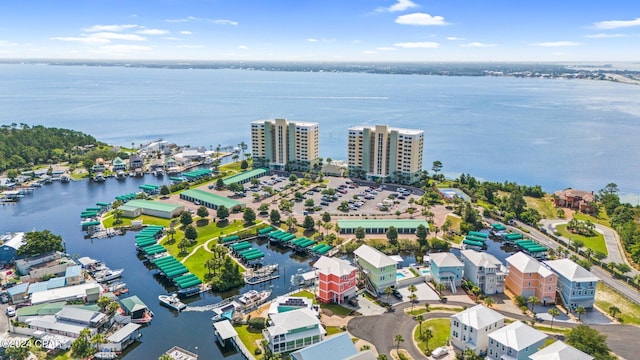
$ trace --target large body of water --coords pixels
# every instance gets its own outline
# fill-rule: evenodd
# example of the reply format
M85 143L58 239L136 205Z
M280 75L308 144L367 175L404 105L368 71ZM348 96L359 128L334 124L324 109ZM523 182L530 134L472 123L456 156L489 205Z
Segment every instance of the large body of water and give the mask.
M320 122L320 153L323 158L347 159L347 127L365 124L389 124L397 127L416 128L425 130L425 168L430 170L433 160L443 161L445 174L469 173L478 178L501 182L507 180L529 185L540 185L549 192L568 187L597 191L610 182L617 183L622 193L640 194L637 165L640 157L640 87L603 81L529 79L486 77L459 77L349 73L316 73L237 70L171 69L72 66L0 65L0 124L22 123L69 128L88 133L107 143L128 146L162 138L183 145L234 145L243 141L250 145L250 121L280 117L294 120Z
M115 196L137 191L139 186L145 183L162 184L164 180L147 175L144 179L131 177L125 181L110 179L101 184L85 181L62 184L58 182L43 187L24 197L17 204L0 206L0 233L48 229L64 238L67 252L72 255L87 256L103 261L112 268L125 268L123 279L131 291L125 296L138 295L156 315L150 325L142 329L142 341L127 352L125 359L155 360L174 344L198 353L205 359L221 359L223 355L215 342L211 318L213 314L200 307L218 302L222 299L252 289L260 290L272 288L273 297L295 290L290 283L290 277L300 269L310 270L311 258L301 258L290 251L284 251L276 248L267 250L268 242L254 243L267 254L264 262L270 264L279 263L281 277L268 283L249 286L222 294L207 293L188 299L189 309L177 315L159 304L157 296L168 291L163 286L162 279L155 276L156 271L148 269L137 257L135 247L135 232L129 232L124 236L102 239L85 240L80 227L80 213L86 208L103 201L109 202L114 200ZM238 353L225 354L227 359L243 359Z

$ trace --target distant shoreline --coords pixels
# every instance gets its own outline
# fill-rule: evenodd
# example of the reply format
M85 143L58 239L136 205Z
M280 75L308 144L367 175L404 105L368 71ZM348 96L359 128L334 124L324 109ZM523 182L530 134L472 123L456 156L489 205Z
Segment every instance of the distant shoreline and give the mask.
M404 75L461 76L475 77L480 76L528 78L561 79L582 79L618 82L623 84L640 85L640 70L617 69L611 64L590 65L547 63L482 63L426 62L422 63L410 62L311 62L219 61L207 61L129 60L121 61L99 60L29 59L0 59L0 64L25 64L59 66L82 66L169 69L194 69L213 70L230 69L237 70L299 72L358 73Z

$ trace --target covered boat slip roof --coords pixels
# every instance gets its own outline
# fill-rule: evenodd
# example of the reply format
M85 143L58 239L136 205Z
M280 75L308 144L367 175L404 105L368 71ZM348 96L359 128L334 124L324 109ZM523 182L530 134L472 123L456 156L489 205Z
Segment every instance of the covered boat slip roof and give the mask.
M239 335L238 334L231 323L227 320L223 320L225 321L220 321L216 322L213 324L216 331L216 333L222 340L226 340L230 338L234 338Z
M461 242L464 244L480 247L483 247L484 243L484 242L469 240L470 239L465 239Z
M228 185L234 183L240 183L245 182L250 179L259 177L264 175L268 173L268 170L263 168L257 168L259 169L254 169L223 179L223 184Z
M233 244L237 246L231 246L230 248L234 251L239 251L248 249L252 246L251 244L247 242L242 242L244 243Z
M148 255L154 255L165 252L167 251L165 247L159 244L155 244L157 245L146 246L148 247L143 248L143 251Z
M475 236L487 239L488 238L488 234L480 232L474 231L469 231L467 235L471 236Z
M234 236L230 236L222 238L223 243L225 243L235 241L240 239L241 238L237 235L232 235Z
M212 170L208 169L199 169L195 170L183 173L182 176L188 178L196 178L201 177L212 174Z
M196 285L198 285L202 283L202 281L194 275L190 273L187 273L187 274L177 277L173 279L177 286L182 289L192 287Z
M504 231L506 230L506 226L502 225L504 224L497 223L495 223L491 225L492 228L497 231Z
M338 222L338 226L342 229L354 229L361 227L366 229L381 228L387 229L391 226L404 229L410 228L411 229L416 229L420 224L428 228L429 226L428 222L424 220L412 219L370 219L360 220L340 219Z
M262 235L267 234L273 231L274 230L273 227L269 227L262 229L258 230L258 234Z
M473 235L467 235L465 238L465 239L478 242L482 242L484 243L487 239L482 237L478 237Z

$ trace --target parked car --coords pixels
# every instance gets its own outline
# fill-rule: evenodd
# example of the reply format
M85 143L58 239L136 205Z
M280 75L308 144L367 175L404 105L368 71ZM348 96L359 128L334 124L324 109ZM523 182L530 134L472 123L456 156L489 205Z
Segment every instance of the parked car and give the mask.
M397 298L398 300L402 300L403 297L401 293L396 289L393 292L393 296Z
M13 306L9 306L8 308L7 306L6 312L7 316L12 317L16 315L16 311L14 307Z

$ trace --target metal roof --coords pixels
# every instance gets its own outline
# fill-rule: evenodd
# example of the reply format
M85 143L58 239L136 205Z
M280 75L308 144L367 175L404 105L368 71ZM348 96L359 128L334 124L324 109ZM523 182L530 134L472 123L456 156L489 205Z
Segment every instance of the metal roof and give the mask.
M195 199L199 201L213 204L217 206L223 205L230 209L235 206L240 205L241 207L244 203L215 194L203 190L197 189L184 190L180 195L183 196L187 196Z
M339 229L354 229L360 227L367 229L380 228L388 229L391 225L398 229L400 228L405 229L416 229L419 225L423 225L428 229L429 225L427 221L416 219L373 219L359 220L342 219L338 220Z
M238 334L231 323L227 320L223 320L225 321L221 321L213 323L213 325L219 337L223 340L227 340L227 339L236 337Z

